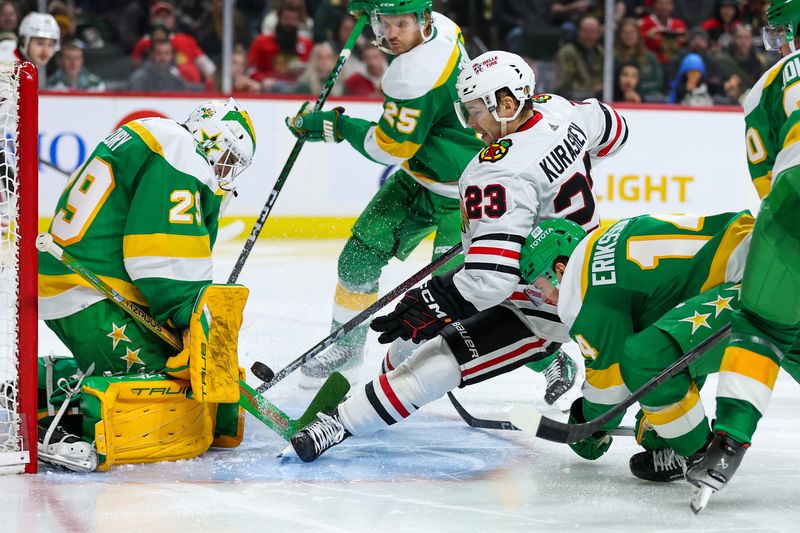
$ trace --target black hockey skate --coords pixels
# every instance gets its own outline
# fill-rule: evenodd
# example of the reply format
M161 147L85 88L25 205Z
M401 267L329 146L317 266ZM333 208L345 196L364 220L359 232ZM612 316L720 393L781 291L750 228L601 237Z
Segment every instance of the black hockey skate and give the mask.
M670 482L683 479L687 469L700 461L704 455L702 451L687 458L677 454L670 446L653 450L643 451L632 456L629 461L630 472L636 477L643 480L654 482Z
M306 462L312 462L328 449L340 443L352 434L340 422L338 408L329 415L318 413L318 419L296 433L291 438L291 445L302 461Z
M543 372L547 381L544 399L548 405L552 405L574 385L577 372L576 366L572 359L564 351L559 349L554 360Z
M690 504L692 511L696 514L706 507L712 493L723 490L737 470L749 445L739 443L721 431L714 434L713 439L699 462L687 469L686 480L696 487L694 496Z
M97 468L99 459L97 451L94 445L83 440L79 437L66 431L60 426L53 428L50 435L48 435L49 428L38 426L38 458L43 462L79 472L91 472Z

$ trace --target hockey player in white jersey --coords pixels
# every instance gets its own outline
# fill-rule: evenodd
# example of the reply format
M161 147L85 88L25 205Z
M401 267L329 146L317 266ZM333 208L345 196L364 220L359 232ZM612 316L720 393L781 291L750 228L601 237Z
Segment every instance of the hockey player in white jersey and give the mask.
M373 381L334 410L292 437L292 444L301 460L310 461L351 435L364 435L385 428L409 416L420 407L444 395L447 391L479 382L543 358L569 340L568 328L559 321L555 307L546 303L537 306L524 293L531 289L520 284L519 256L528 232L542 218L567 217L591 232L599 223L591 177L592 161L614 154L627 140L627 123L610 107L593 99L574 103L555 95L534 95L534 73L518 55L493 50L472 61L457 77L458 108L463 120L476 130L487 145L467 166L459 182L462 216L462 240L466 254L464 269L437 277L407 293L392 313L375 319L370 326L381 333L378 341L386 344L395 340L428 341L401 364Z

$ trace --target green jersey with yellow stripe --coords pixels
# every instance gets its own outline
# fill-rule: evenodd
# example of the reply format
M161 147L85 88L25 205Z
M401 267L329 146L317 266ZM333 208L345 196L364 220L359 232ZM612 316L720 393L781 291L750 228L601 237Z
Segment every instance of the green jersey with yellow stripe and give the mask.
M800 165L800 143L779 157L782 161L778 161L779 154L800 138L800 113L795 112L800 108L800 50L784 57L764 74L752 88L743 105L745 114L746 132L746 146L749 172L760 197L764 198L771 189L773 175L790 166Z
M586 369L586 380L583 386L583 409L587 419L595 418L630 395L621 375L620 362L628 337L651 326L682 302L721 284L741 280L753 218L746 212L701 217L688 215L642 216L621 220L612 226L595 230L581 242L571 256L561 283L558 303L559 317L570 329L570 335L577 343L584 357ZM705 311L686 309L686 318L677 322L686 327L665 329L685 351L703 339L703 335L695 336L699 328L710 329Z
M68 182L59 200L49 230L55 241L89 269L130 300L149 309L156 320L179 326L187 325L198 291L212 280L211 250L215 240L222 195L212 168L188 131L175 121L159 118L130 121L104 139ZM39 253L39 318L50 320L68 317L105 298L101 294L49 255Z
M472 129L464 128L457 117L453 104L457 99L455 84L460 68L468 60L459 27L448 18L438 13L433 13L434 34L429 40L394 58L382 79L382 88L385 98L383 113L377 123L342 115L339 124L343 137L361 153L374 161L387 165L398 165L417 182L436 193L458 199L457 181L471 158L485 146Z

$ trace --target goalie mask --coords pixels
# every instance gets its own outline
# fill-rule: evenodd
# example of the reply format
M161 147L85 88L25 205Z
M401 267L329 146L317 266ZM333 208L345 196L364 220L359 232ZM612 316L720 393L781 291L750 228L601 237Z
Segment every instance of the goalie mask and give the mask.
M392 26L396 26L398 30L402 32L402 26L410 21L404 20L397 21L390 18L400 15L413 14L423 42L426 42L432 38L434 33L431 25L426 33L425 28L430 18L432 6L432 0L378 0L370 13L371 26L375 35L374 45L388 54L397 55L391 48L387 34Z
M534 304L539 305L546 303L553 304L557 299L557 293L559 282L554 266L557 259L564 257L569 258L586 233L578 224L566 219L552 219L541 221L529 234L522 248L520 256L520 269L522 278L530 285L523 291Z
M60 29L53 15L46 13L42 13L32 12L25 16L20 23L19 27L20 47L22 54L26 59L30 59L29 46L32 38L39 38L50 39L56 42L52 53L58 52L59 48L60 34Z
M234 179L250 165L256 148L255 130L248 114L233 97L226 100L211 100L190 113L185 125L194 138L198 148L205 156L214 169L220 188L224 190L231 190Z
M460 73L456 83L458 100L455 104L457 114L464 128L469 127L470 113L476 113L475 103L483 102L485 109L501 126L502 137L507 135L507 124L517 118L522 111L524 104L534 96L535 76L529 65L518 55L503 51L489 51L472 60ZM514 115L510 117L500 117L497 112L498 105L496 92L506 87L519 104Z
M791 51L796 51L794 41L800 21L800 0L773 0L766 12L766 16L768 23L762 29L762 34L764 46L767 50L779 50L784 43L788 44Z

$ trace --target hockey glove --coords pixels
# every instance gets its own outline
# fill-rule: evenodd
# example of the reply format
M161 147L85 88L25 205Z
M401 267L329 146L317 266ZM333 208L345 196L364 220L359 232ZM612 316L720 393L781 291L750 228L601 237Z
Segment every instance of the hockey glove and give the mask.
M312 142L324 141L327 142L341 142L343 137L339 128L339 118L344 111L344 108L338 107L329 111L313 111L313 109L309 109L310 102L306 102L301 107L297 115L291 118L287 117L285 123L296 138L300 138L304 136L307 141Z
M590 436L577 442L568 444L570 448L581 457L588 460L595 460L602 456L610 447L613 441L613 437L604 431L598 431ZM579 397L572 403L568 424L576 424L586 422L582 408L583 398Z

